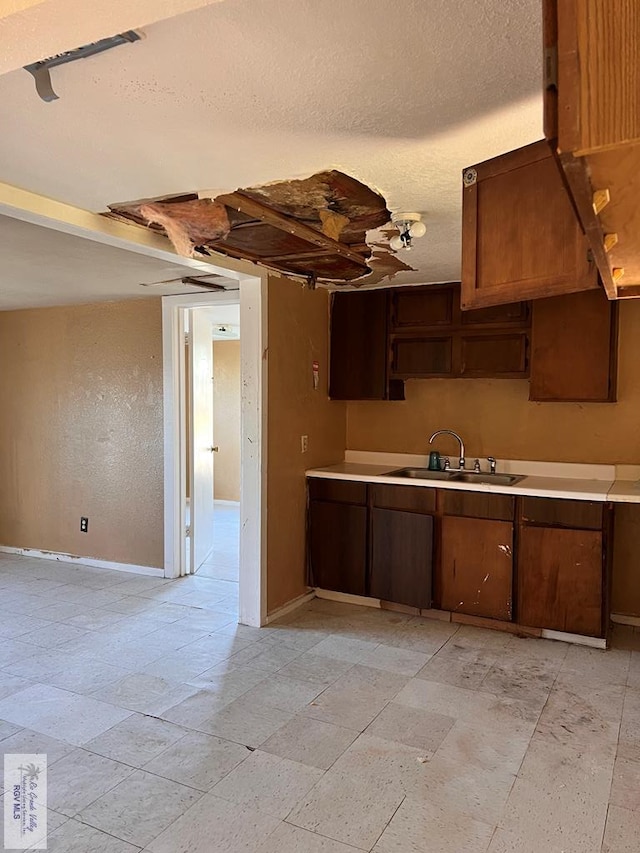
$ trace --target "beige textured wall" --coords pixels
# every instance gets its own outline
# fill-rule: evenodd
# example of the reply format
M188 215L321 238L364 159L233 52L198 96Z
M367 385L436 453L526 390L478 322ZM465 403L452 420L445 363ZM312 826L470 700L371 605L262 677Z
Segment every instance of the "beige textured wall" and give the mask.
M349 449L420 453L427 453L429 435L438 428L451 428L464 437L467 459L491 455L504 458L603 463L640 463L640 300L631 300L620 304L620 333L618 399L616 404L538 403L528 402L528 380L419 380L406 382L406 402L364 402L347 404L347 445ZM441 439L437 447L453 456L457 445L453 439ZM570 370L572 365L558 365L559 369Z
M214 403L214 444L220 448L214 459L214 498L220 500L240 501L241 449L240 422L241 398L241 376L240 343L239 339L229 341L214 341L213 348Z
M48 550L119 562L159 567L163 566L163 424L161 304L159 298L123 302L0 313L0 544ZM79 533L80 515L89 516L89 534Z
M269 613L305 592L305 516L306 500L305 469L343 461L345 445L345 407L343 403L329 401L327 380L328 350L328 293L323 290L310 291L291 281L272 277L268 283L268 384L269 398L268 431L267 557L268 565L267 596ZM320 388L314 392L312 385L312 360L318 360L320 367ZM309 451L303 455L300 449L300 437L303 433L309 436Z

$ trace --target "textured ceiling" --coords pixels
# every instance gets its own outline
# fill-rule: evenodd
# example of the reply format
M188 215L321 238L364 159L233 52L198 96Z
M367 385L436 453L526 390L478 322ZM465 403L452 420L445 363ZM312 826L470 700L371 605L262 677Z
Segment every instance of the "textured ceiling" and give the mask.
M151 288L140 287L141 283L152 283L194 274L193 270L111 247L0 215L0 310L4 310L187 293L206 293L201 288L185 286L179 282ZM237 288L237 282L228 281L230 288Z
M400 5L381 0L226 0L220 3L145 27L146 40L88 60L53 69L51 77L61 100L46 105L35 96L32 77L22 70L0 77L0 180L93 210L103 210L111 202L191 191L221 192L271 181L302 177L327 168L338 168L381 191L392 211L415 210L422 212L429 231L406 258L418 271L399 275L395 282L428 282L458 278L460 265L460 174L463 167L541 138L541 0L407 0Z

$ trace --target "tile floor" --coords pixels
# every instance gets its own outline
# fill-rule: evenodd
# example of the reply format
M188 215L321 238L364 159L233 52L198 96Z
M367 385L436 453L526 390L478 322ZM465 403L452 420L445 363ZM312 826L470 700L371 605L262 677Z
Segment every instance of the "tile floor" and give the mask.
M239 506L215 502L214 515L214 545L212 551L197 572L199 576L213 578L237 584L239 569Z
M45 751L49 757L49 850L58 853L356 853L638 853L640 833L640 634L629 628L616 631L617 649L605 652L316 600L278 624L260 630L238 626L224 578L202 575L171 581L0 554L0 744L4 753Z

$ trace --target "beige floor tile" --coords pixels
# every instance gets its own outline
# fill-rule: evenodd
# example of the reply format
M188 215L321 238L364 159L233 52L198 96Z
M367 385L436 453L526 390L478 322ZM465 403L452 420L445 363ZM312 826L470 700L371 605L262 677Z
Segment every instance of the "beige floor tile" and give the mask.
M78 819L87 824L132 844L142 847L149 843L183 814L203 795L198 791L137 769L126 779L95 801L81 810Z
M579 679L582 684L593 684L601 687L607 685L626 685L631 657L631 652L617 649L601 650L570 644L559 673L561 682L565 675Z
M157 838L148 845L148 853L215 853L251 853L259 849L259 845L279 826L279 820L261 812L221 799L211 794L207 794Z
M283 726L278 731L262 744L261 750L294 761L324 770L329 769L332 765L358 736L357 731L307 717L296 717Z
M373 720L389 701L393 699L408 681L406 677L364 666L356 665L321 694L303 712L310 717L339 725L362 732Z
M422 669L429 659L429 654L409 649L404 649L381 644L364 656L360 661L362 665L395 673L400 675L413 676Z
M8 697L0 702L0 718L73 744L80 746L125 719L130 712L106 703L47 685L33 684L33 685Z
M624 688L612 685L600 689L574 683L571 687L557 686L552 690L538 722L537 731L551 742L579 748L593 748L597 745L613 745L617 742L624 698Z
M628 674L627 686L640 691L640 650L636 651L632 651L631 656Z
M315 699L322 689L314 686L309 683L282 676L278 673L265 680L243 694L243 700L256 709L263 707L277 709L294 713L302 709Z
M161 718L192 729L198 729L201 724L233 701L237 697L229 698L215 691L206 689L197 689L193 684L195 692L184 700L172 706L159 714Z
M54 810L68 816L72 816L114 787L134 772L131 767L94 754L81 749L76 750L58 761L48 770L48 806Z
M29 729L25 728L3 739L0 748L0 753L5 754L9 753L46 754L48 768L52 767L57 761L75 751L75 747L67 743Z
M197 690L182 683L138 672L124 677L119 681L93 692L92 697L130 711L157 715L193 694Z
M186 729L160 719L133 713L131 716L86 744L85 749L103 756L138 768L142 767L186 734Z
M352 663L348 661L340 661L334 658L316 654L315 649L303 654L288 664L279 671L279 675L309 682L323 688L333 683L353 667Z
M0 700L5 698L29 686L31 682L24 678L5 672L0 671Z
M499 725L486 725L481 714L476 720L457 721L435 754L463 767L472 765L489 773L501 771L517 775L535 728L534 723L517 720L501 721Z
M426 711L416 708L409 708L392 702L387 705L369 726L365 734L393 741L421 750L427 755L433 754L438 748L455 722L453 718L443 715Z
M198 724L198 729L207 733L251 747L258 747L286 723L291 719L292 714L276 709L269 709L263 708L255 710L245 703L241 697Z
M370 850L405 797L397 785L387 783L384 779L374 780L354 778L350 772L339 770L334 766L323 777L287 818L288 823L364 850Z
M245 746L199 732L190 732L149 762L144 769L163 777L205 792L209 790L242 762L249 758L252 754Z
M511 791L504 814L490 848L491 853L537 853L541 850L570 853L589 853L599 851L605 825L613 759L609 766L581 751L548 743L537 742L531 746L523 763L522 770Z
M257 849L254 853L354 853L355 848L283 822L278 827Z
M427 850L431 853L485 853L493 831L492 825L473 819L463 811L459 811L454 808L414 799L407 798L401 805L373 849L375 853L423 853Z
M506 696L522 700L535 707L540 712L544 705L557 676L556 663L533 659L522 659L514 661L498 659L481 683L479 689L485 692L491 692L499 696Z
M640 831L640 812L630 810L614 805L609 805L604 839L602 847L602 853L637 853L639 847Z
M222 798L263 812L277 818L284 819L295 806L323 776L323 771L277 756L256 750L241 764L233 770L213 788L212 793Z
M640 690L628 688L625 693L624 705L620 729L618 747L618 756L640 762Z
M355 639L339 636L332 636L325 639L313 647L313 653L322 656L332 658L350 663L360 663L376 649L378 643L362 639Z
M640 761L618 757L615 762L610 800L612 805L640 812Z
M48 835L47 846L48 853L138 853L139 848L93 828L85 825L75 820L70 820Z
M0 742L22 730L22 727L18 726L2 720L0 720ZM0 786L2 784L0 780Z
M470 648L456 645L453 639L444 648L431 658L421 670L417 673L417 677L432 681L473 689L477 688L491 669L496 660L497 652L490 650Z

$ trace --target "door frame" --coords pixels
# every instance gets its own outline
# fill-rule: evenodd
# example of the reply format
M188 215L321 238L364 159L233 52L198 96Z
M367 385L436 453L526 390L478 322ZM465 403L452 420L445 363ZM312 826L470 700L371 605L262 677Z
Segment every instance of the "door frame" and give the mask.
M185 545L186 523L183 497L186 493L186 464L185 349L185 313L188 309L240 302L241 396L241 462L239 623L254 626L266 625L266 520L267 384L267 364L263 355L267 350L267 276L250 276L225 270L225 276L239 280L240 291L169 296L162 298L164 415L164 577L175 578L185 575Z

